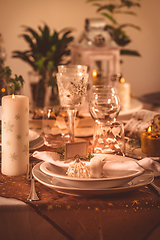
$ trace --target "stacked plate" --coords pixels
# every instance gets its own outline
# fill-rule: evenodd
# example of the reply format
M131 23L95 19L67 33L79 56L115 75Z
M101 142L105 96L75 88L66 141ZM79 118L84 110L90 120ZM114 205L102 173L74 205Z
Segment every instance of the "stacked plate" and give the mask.
M44 141L42 137L40 137L38 133L32 130L29 130L29 151L32 151L37 149L43 146L44 145ZM1 141L0 143L0 153L1 151Z
M32 130L29 130L29 150L32 151L41 147L44 145L44 141L42 137L40 137L38 133Z
M83 178L69 177L66 173L68 168L68 164L63 164L59 165L50 163L45 161L38 163L33 169L33 174L36 180L48 187L60 192L67 194L75 195L92 196L112 194L128 191L134 190L140 187L151 183L154 179L153 175L149 172L145 172L143 168L139 167L133 159L121 156L107 155L107 159L103 165L102 171L103 177L101 178Z

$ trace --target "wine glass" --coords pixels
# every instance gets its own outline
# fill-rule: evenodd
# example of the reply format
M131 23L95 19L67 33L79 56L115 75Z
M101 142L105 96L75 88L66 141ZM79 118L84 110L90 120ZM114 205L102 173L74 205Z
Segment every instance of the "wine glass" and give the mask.
M63 72L59 72L56 75L58 88L61 105L61 106L66 108L67 109L69 125L69 131L70 141L74 143L74 131L75 117L79 106L84 104L87 89L88 81L87 67L85 65L85 71L79 70L81 69L77 66L82 66L80 65L71 65L71 67L70 67L66 65L63 69ZM61 68L59 68L60 70L61 71Z
M103 124L109 124L114 121L116 121L117 118L120 111L120 101L117 93L115 88L111 86L107 85L97 85L93 86L91 91L90 106L90 112L93 119L97 122Z
M120 101L115 88L112 87L107 85L105 85L100 86L93 86L91 93L90 104L90 111L91 115L95 122L95 130L93 138L93 152L96 153L105 153L122 152L124 149L124 131L123 124L118 122L117 123L117 118L120 111Z
M58 72L60 73L64 73L62 74L67 73L76 73L80 72L83 73L87 73L88 67L85 65L73 65L75 64L71 65L71 64L69 65L59 65L58 68Z

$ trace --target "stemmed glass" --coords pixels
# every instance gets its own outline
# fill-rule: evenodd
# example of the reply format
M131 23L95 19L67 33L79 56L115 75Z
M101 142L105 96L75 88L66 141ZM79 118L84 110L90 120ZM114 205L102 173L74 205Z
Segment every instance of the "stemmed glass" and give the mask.
M93 138L93 152L96 153L112 153L117 151L122 152L122 147L124 140L124 132L123 125L120 123L116 121L119 113L120 111L120 101L117 93L115 88L112 87L107 85L102 85L104 86L93 86L91 94L90 103L90 111L91 115L95 122L95 130Z
M85 100L88 82L87 66L77 65L61 65L63 66L58 66L58 72L56 75L61 106L66 108L68 115L68 120L69 124L68 124L70 140L72 142L74 142L74 130L75 118L77 110L80 105L83 105Z
M100 123L109 124L114 121L116 121L117 118L120 111L120 101L117 93L115 88L111 86L107 85L97 85L93 86L91 91L90 106L90 112L92 117L96 122Z

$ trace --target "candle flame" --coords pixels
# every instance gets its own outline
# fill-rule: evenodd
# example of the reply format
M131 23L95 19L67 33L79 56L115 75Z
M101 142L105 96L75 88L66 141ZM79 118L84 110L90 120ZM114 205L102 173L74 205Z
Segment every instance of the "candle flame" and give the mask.
M13 100L15 97L15 95L13 93L12 96Z
M125 79L124 78L120 78L120 83L124 83L125 81Z
M151 133L151 126L149 126L148 129L148 133Z
M92 72L92 76L95 77L97 77L97 71L94 69Z

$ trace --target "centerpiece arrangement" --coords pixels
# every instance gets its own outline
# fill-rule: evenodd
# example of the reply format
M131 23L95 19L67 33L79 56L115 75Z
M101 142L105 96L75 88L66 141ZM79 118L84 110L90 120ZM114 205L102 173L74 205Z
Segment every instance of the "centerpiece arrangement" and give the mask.
M160 114L158 114L154 116L152 124L148 127L146 131L141 133L141 144L142 152L146 154L147 154L147 156L155 157L159 157L160 155L160 147L159 149L160 143Z
M70 35L73 29L65 28L58 32L57 30L51 31L50 29L45 23L44 26L38 26L38 32L32 28L27 26L23 26L24 34L20 35L27 43L29 45L29 49L24 51L19 51L17 50L13 51L12 58L18 58L22 60L30 65L33 71L33 76L36 77L38 76L38 82L32 85L33 95L33 99L35 102L35 107L39 108L44 107L45 103L45 99L48 87L52 88L51 89L51 93L50 100L53 104L57 104L59 101L55 74L57 73L57 69L58 65L63 64L68 64L69 62L70 51L68 47L73 40L73 36Z

